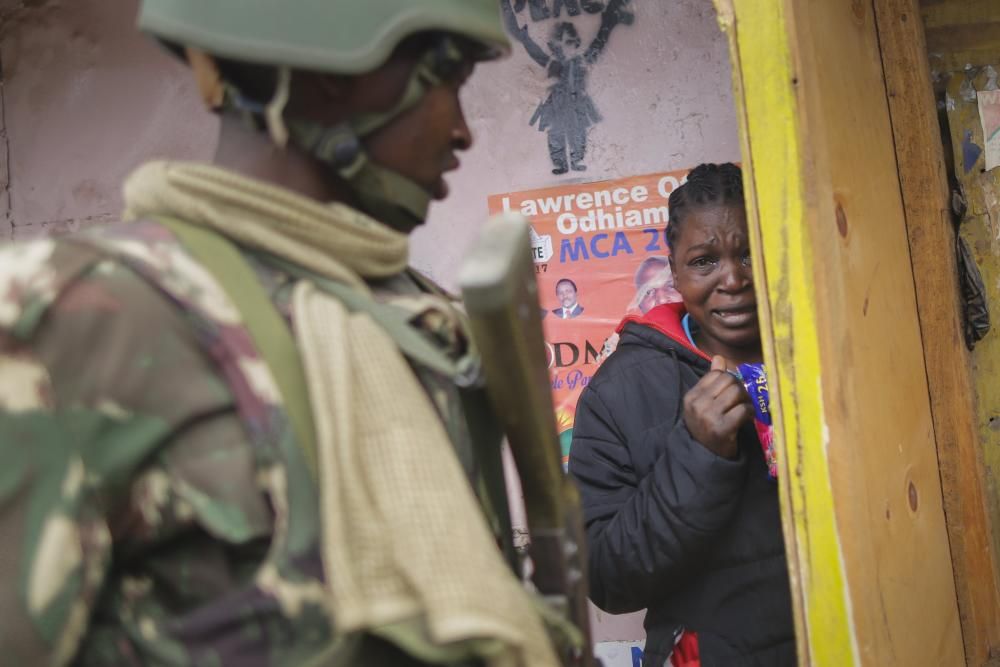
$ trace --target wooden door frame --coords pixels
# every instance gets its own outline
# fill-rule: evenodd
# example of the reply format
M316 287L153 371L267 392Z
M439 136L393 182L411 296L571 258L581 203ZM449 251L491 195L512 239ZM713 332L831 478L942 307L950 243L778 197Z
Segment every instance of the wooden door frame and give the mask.
M790 20L796 0L715 0L720 22L729 39L746 177L755 279L768 298L759 300L766 361L773 370L777 436L782 457L780 488L801 665L861 665L836 517L829 461L805 444L826 442L824 398L816 380L822 372L817 330L817 309L808 214L810 187L804 180L803 165L813 158L803 137L797 88L799 84ZM984 478L969 361L962 340L953 232L948 216L948 191L918 0L853 0L852 9L873 14L879 43L890 119L911 260L941 488L966 665L994 665L993 647L1000 649L1000 596L985 499Z
M767 0L750 9L738 0L715 0L720 25L729 40L733 77L734 98L739 123L755 283L769 298L758 298L762 338L769 375L776 441L779 451L779 483L786 548L793 599L795 630L800 664L851 667L859 664L835 523L833 497L827 462L823 457L809 457L792 442L823 441L822 397L820 391L799 391L797 373L820 375L815 310L805 282L797 277L809 275L811 252L803 226L804 185L798 168L801 159L792 63L783 2ZM781 257L771 265L781 269L784 295L772 295L763 250L772 246L779 241ZM753 145L780 146L766 166L754 164ZM770 238L759 222L763 218L781 221L783 240ZM794 331L804 344L779 349L775 334L788 341ZM757 183L778 174L783 178L771 180L776 187L762 187ZM790 300L800 305L793 310L786 308Z
M875 9L907 226L920 319L944 501L967 666L1000 665L1000 594L987 499L986 478L979 433L971 360L964 344L957 262L953 250L956 236L951 221L949 188L928 53L918 0L875 0Z

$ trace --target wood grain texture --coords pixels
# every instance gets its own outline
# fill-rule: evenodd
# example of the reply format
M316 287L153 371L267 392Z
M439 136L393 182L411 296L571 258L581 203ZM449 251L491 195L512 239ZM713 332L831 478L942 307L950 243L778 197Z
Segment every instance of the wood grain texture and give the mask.
M925 0L921 4L921 13L926 29L926 41L933 69L940 72L958 71L968 67L977 67L997 62L1000 51L1000 3L995 0L940 0L932 3Z
M919 8L928 30L932 30L941 27L964 25L975 25L1000 20L1000 5L993 0L941 0L934 2L924 1L919 3Z
M804 165L811 188L807 194L814 252L825 412L830 435L827 451L861 660L867 665L955 664L963 653L943 505L911 264L878 41L871 2L815 3L793 0L804 133L813 159Z
M953 73L946 83L947 115L957 179L968 203L968 209L959 231L969 245L987 288L988 305L993 326L985 338L977 343L971 357L977 404L978 434L986 465L995 554L1000 554L1000 497L996 483L1000 476L1000 431L997 427L997 419L1000 414L1000 384L996 380L1000 372L1000 293L997 288L1000 284L1000 170L984 171L984 156L981 152L967 170L964 164L967 152L980 150L983 145L983 135L975 93L977 85L982 86L989 80L982 73L974 71Z
M784 512L790 516L793 578L807 636L803 665L960 665L964 657L945 520L909 246L872 1L814 2L807 0L734 0L746 156L755 195L750 203L758 289L767 289L765 358L773 368L778 387ZM776 21L782 32L770 35L766 23Z
M957 599L968 666L987 665L994 647L1000 651L1000 593L992 545L992 528L986 506L987 493L970 361L963 339L956 260L953 252L954 230L950 220L949 192L944 155L918 3L914 0L874 0L910 251L941 477L943 501L954 569Z

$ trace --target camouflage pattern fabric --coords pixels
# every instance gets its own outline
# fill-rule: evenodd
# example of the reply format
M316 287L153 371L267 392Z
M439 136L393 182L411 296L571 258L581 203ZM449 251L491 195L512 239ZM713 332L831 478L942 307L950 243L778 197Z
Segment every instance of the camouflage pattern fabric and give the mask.
M62 241L45 240L0 249L0 461L0 639L0 649L7 664L282 666L302 664L331 646L331 622L323 596L316 490L288 422L270 371L255 351L240 317L206 269L195 263L164 227L141 221ZM468 438L451 383L430 374L419 374L452 435L461 441ZM291 281L259 261L253 264L286 315ZM456 352L465 345L450 322L430 322L430 336ZM414 282L402 277L374 287L382 299L419 291Z

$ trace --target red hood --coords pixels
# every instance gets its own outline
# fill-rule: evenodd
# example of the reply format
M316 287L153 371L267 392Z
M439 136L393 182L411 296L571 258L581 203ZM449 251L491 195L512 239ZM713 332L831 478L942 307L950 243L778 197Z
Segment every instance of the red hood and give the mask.
M710 357L690 343L682 325L682 318L685 314L686 310L682 302L662 304L650 310L644 315L629 315L623 319L616 329L617 334L621 334L625 326L630 323L634 323L651 328L663 334L686 349L711 362Z

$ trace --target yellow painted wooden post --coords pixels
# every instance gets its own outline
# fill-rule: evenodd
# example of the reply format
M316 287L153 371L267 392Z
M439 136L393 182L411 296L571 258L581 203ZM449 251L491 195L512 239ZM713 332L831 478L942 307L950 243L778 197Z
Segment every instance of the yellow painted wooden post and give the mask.
M811 249L803 229L803 189L799 173L801 157L791 61L782 2L758 2L753 9L738 0L717 2L720 24L729 38L742 142L756 286L767 289L769 299L759 299L762 333L773 396L780 398L774 405L776 437L782 449L779 477L781 484L782 512L794 599L800 664L848 667L859 664L833 513L833 499L825 457L807 456L794 442L825 442L819 360L810 285ZM753 143L783 147L758 165L755 161ZM757 186L758 181L778 184L777 188ZM738 31L735 20L738 10L740 18ZM802 340L801 344L789 345L793 339ZM765 247L781 251L762 252Z
M801 664L821 666L962 665L964 660L955 595L908 245L871 1L811 2L804 0L716 0L721 22L729 36L749 192L748 211L760 308L766 361L774 384L776 431L781 459L780 486Z

